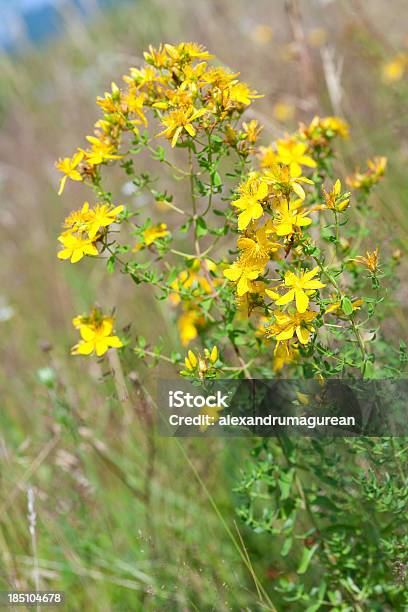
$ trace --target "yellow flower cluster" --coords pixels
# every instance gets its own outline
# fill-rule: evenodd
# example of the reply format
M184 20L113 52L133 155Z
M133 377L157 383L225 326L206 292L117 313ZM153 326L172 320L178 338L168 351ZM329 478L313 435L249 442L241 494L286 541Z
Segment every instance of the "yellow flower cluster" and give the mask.
M96 244L107 227L118 220L118 217L124 209L124 205L114 207L108 204L97 204L92 208L89 207L89 203L85 202L80 210L73 211L64 221L64 230L58 238L64 248L58 254L58 258L65 260L70 259L71 263L75 263L79 261L86 255L94 256L99 254Z
M261 306L272 314L273 320L265 325L266 336L277 340L275 352L281 363L292 361L297 350L297 342L307 345L314 331L313 322L319 313L309 309L309 303L325 285L319 279L319 268L298 267L295 271L287 270L281 283L268 289L268 269L271 261L286 262L291 249L296 249L297 257L301 256L305 238L304 229L312 224L311 212L328 208L336 213L344 211L349 204L350 194L341 192L341 184L338 179L329 193L323 188L324 204L305 205L306 197L304 186L314 185L313 177L302 175L307 167L313 172L317 165L315 156L324 155L331 139L338 135L346 137L348 133L347 125L335 116L322 119L315 117L308 127L301 125L297 132L268 146L259 148L260 171L251 172L237 190L238 197L230 203L238 212L237 225L240 233L237 243L239 255L235 262L224 270L224 276L235 284L239 308L245 307L248 316L255 306ZM280 347L281 342L293 340L292 345L286 344L283 351ZM270 298L273 303L266 304L266 298Z
M348 186L355 189L363 189L367 190L379 182L383 178L387 164L387 158L384 156L377 156L372 159L367 160L367 170L362 173L358 167L355 172L346 178Z
M281 249L287 248L294 234L301 234L303 227L310 225L313 221L307 216L312 210L304 210L303 203L305 194L300 182L313 182L304 177L293 176L289 165L276 164L261 174L251 173L248 179L238 189L240 197L231 204L240 211L238 218L238 228L243 234L238 240L237 245L240 251L240 255L236 262L224 271L224 276L233 282L237 282L237 293L239 297L253 290L253 281L261 276L271 256ZM267 214L269 218L261 225L260 219ZM283 243L278 241L283 239Z
M218 349L215 345L210 352L206 347L204 350L204 354L198 353L197 355L191 350L189 350L185 360L186 373L192 374L193 373L197 374L201 378L208 377L208 375L214 372L214 369L219 357Z
M210 295L213 289L207 277L210 277L210 273L215 274L217 270L216 264L211 260L207 258L204 260L194 259L191 265L188 269L181 271L177 277L171 284L172 292L169 297L173 305L177 306L182 303L183 311L177 321L177 325L182 345L186 346L197 337L199 329L205 325L205 319L202 314L199 306L200 298L203 294ZM182 293L189 290L191 298L186 299ZM214 277L211 281L215 287L220 281Z
M341 194L341 182L337 178L331 191L327 192L324 185L322 189L326 207L332 211L341 213L346 210L349 205L350 201L350 193L348 192Z
M163 223L159 223L150 226L143 231L142 236L142 242L137 243L132 250L135 252L139 251L144 248L152 245L159 239L163 238L169 235L170 233L167 229L167 224Z
M113 334L113 329L114 321L113 317L104 316L100 310L95 308L88 316L79 315L73 319L73 324L75 328L79 330L81 340L72 348L71 353L75 355L89 355L94 352L98 357L103 355L107 352L109 348L121 348L123 344L119 337Z
M239 73L232 73L221 66L212 66L208 62L212 57L202 45L184 42L177 45L164 44L157 49L151 47L144 55L146 62L141 68L130 68L130 74L123 76L125 85L122 89L112 82L111 92L106 92L103 98L98 98L97 103L104 112L104 117L96 122L94 134L86 137L90 146L86 149L79 148L72 158L59 159L56 166L63 174L60 184L59 194L63 191L67 178L76 181L95 178L98 166L112 160L121 158L119 151L123 134L127 132L134 135L139 133L139 126L147 127L149 120L147 116L150 111L159 121L163 129L157 135L167 138L173 147L186 135L193 137L203 129L212 129L215 124L225 123L225 130L231 127L229 122L255 99L261 96L238 78ZM257 124L252 122L245 127L248 141L253 142L259 132Z
M299 129L299 134L315 149L321 149L328 146L334 137L348 138L349 134L349 125L339 117L331 116L321 118L316 115L308 126L301 123Z

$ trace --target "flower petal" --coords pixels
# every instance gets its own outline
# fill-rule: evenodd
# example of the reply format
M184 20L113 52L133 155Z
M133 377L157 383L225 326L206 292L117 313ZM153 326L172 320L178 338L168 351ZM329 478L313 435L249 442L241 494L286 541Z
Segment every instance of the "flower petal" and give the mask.
M91 354L94 350L94 346L93 342L81 342L75 347L74 347L76 354L87 355Z
M118 336L110 336L110 337L106 339L109 343L109 346L113 348L119 348L123 347L123 343L122 342Z
M97 356L101 356L105 353L106 353L109 347L106 337L102 339L100 339L95 343L95 347Z
M87 325L81 325L80 328L80 334L83 340L84 340L88 342L92 341L95 337L95 330L91 327Z
M309 281L305 282L307 283L303 283L303 287L306 289L319 289L325 287L326 285L317 280L313 280Z
M316 267L309 271L305 272L302 279L307 281L313 278L319 272L319 268L317 265Z
M306 344L309 342L310 336L310 331L306 328L302 328L301 326L297 326L296 329L296 334L301 344Z
M302 187L298 183L294 182L293 181L292 186L293 190L296 194L302 201L305 199L306 195Z
M295 291L296 290L292 289L291 290L281 297L276 301L276 305L283 305L287 304L293 300L295 296Z
M240 277L242 273L241 269L237 267L232 266L228 268L223 272L223 273L225 277L229 280L233 282L237 281Z
M290 325L276 336L276 340L280 341L285 340L287 340L293 337L295 329L293 325Z
M71 259L71 263L75 263L79 261L83 258L84 254L84 251L81 249L75 249L72 253Z
M295 293L296 301L296 307L299 313L304 313L307 309L309 303L309 299L305 292L301 289L297 289Z

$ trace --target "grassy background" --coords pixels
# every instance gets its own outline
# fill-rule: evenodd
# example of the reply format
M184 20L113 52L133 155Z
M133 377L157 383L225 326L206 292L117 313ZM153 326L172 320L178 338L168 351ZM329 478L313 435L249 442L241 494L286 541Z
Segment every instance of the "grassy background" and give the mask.
M348 170L374 153L389 156L388 177L375 193L377 216L371 235L375 243L382 232L388 248L406 248L408 197L406 166L408 157L407 78L390 85L382 81L382 64L407 47L404 0L361 2L299 2L300 19L286 10L284 1L202 0L140 0L123 4L85 24L70 13L65 37L41 49L27 49L18 56L0 58L0 360L0 588L32 589L36 586L68 592L68 610L216 610L262 609L251 574L243 560L244 549L234 525L233 488L252 443L241 439L227 445L221 440L170 440L154 436L140 392L140 383L149 386L158 374L136 362L124 364L129 401L119 401L124 390L114 384L112 374L118 364L71 358L68 349L76 341L70 318L99 299L106 310L118 304L123 322L131 321L135 330L157 335L157 320L162 321L161 335L174 342L168 331L169 315L157 302L119 277L108 277L103 267L84 262L79 266L65 266L56 259L56 236L64 215L88 195L79 184L71 185L61 200L56 195L58 177L53 161L80 146L98 115L94 99L132 65L136 65L150 42L194 40L204 44L265 96L248 115L259 118L271 138L290 130L300 120L310 120L314 114L342 114L352 125L352 138L344 147L338 167ZM258 578L269 592L282 569L270 539L252 535L239 527ZM36 515L35 541L30 537L26 495L30 487L34 490ZM406 306L397 307L393 327L406 337ZM398 297L406 304L403 288ZM282 117L282 103L289 116Z

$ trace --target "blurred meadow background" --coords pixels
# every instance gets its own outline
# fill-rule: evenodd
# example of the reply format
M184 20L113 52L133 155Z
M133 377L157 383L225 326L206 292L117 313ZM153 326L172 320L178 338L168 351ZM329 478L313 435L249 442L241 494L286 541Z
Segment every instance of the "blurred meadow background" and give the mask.
M150 409L142 398L141 387L153 388L159 368L148 369L135 359L121 370L114 357L103 361L70 357L69 350L76 340L71 318L99 301L106 311L120 304L120 323L151 337L163 336L163 344L182 351L167 308L143 290L95 265L66 266L57 259L57 238L63 218L89 195L81 185L69 184L63 198L57 196L59 176L53 165L57 158L71 155L100 115L94 101L131 67L141 63L143 49L161 42L198 41L264 96L247 114L264 124L266 140L284 134L315 115L338 114L351 124L351 139L344 143L339 166L343 176L375 154L389 157L387 176L374 195L376 214L372 227L372 242L382 239L389 248L402 250L401 279L406 273L406 238L408 227L408 19L405 0L308 0L254 0L150 0L37 2L0 2L0 171L0 361L0 589L36 589L65 590L68 610L262 610L257 591L258 580L270 594L281 571L279 555L269 540L248 532L235 518L233 489L252 444L251 440L176 440L156 437L150 424ZM401 287L392 324L400 337L407 337L406 297ZM51 4L53 18L41 13L27 22L23 13L42 9ZM126 184L120 186L124 200L129 196ZM35 514L28 509L28 499L33 500ZM145 201L146 208L158 205Z

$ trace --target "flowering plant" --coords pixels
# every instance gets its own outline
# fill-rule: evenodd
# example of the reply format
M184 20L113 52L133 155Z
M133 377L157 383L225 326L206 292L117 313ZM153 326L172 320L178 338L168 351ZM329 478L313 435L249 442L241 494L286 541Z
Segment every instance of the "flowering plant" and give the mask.
M177 349L166 354L162 343L137 335L136 343L129 333L113 334L114 318L97 309L73 319L81 338L72 353L102 355L109 349L131 350L152 367L162 359L190 378L270 378L288 376L299 378L364 378L400 376L406 362L406 346L402 340L398 351L387 340L380 326L392 306L385 296L393 287L400 251L387 254L369 232L369 224L377 213L369 201L373 187L383 178L387 160L380 156L368 161L366 170L358 169L345 180L352 193L348 192L335 172L337 141L350 137L348 125L338 117L317 118L267 145L260 145L262 126L248 109L260 95L226 68L215 62L205 48L192 42L149 48L142 68L131 68L122 88L115 84L96 102L103 112L87 147L56 163L62 174L60 193L65 189L67 178L90 185L95 194L95 205L85 203L65 219L58 257L74 264L86 256L105 260L110 274L119 269L138 286L147 285L167 306L169 321L175 317L185 360ZM357 569L347 568L346 558L335 551L343 545L343 532L334 532L330 543L321 543L313 507L322 496L315 481L316 453L325 454L329 463L334 461L325 447L302 442L297 448L284 442L273 450L268 442L257 448L254 472L242 486L249 499L239 512L250 527L285 535L284 555L292 546L296 514L303 510L310 521L298 575L304 575L317 549L324 567L343 563L341 570L316 591L297 584L296 599L315 611L328 595L333 609L350 610L361 601L373 602L374 585ZM124 171L132 203L149 198L149 212L131 204L119 204L105 178L112 164ZM268 482L276 495L275 508L258 520L252 511L257 495L252 488ZM375 455L379 448L398 462L392 448L379 442L364 449L347 444L344 453ZM313 482L305 489L300 482L298 457L304 445L309 458L304 467ZM384 590L382 601L399 601L401 590L397 586ZM390 557L396 552L395 533L381 549ZM150 170L154 162L163 172L163 187ZM279 588L289 597L294 594L292 583L284 580ZM360 537L358 554L364 556L365 539ZM140 169L149 159L149 171ZM386 509L395 515L401 507ZM326 495L334 507L332 492ZM345 505L342 521L347 522ZM174 185L175 194L167 186Z
M76 263L85 256L105 258L110 272L119 267L138 284L149 284L177 313L181 345L186 346L199 339L209 348L219 343L226 360L237 362L227 367L230 376L274 375L286 365L292 373L325 377L358 371L367 376L395 368L393 360L384 362L366 342L365 324L375 328L383 298L380 292L380 279L396 265L397 257L380 265L377 244L362 257L359 250L366 233L367 199L373 186L384 176L386 158L369 159L367 172L357 171L346 182L359 193L354 207L350 195L333 176L336 138L348 138L348 126L338 117L319 118L267 146L257 145L262 128L256 119L241 122L242 115L259 94L238 79L239 74L210 63L211 55L202 47L191 42L152 48L145 54L146 64L124 76L124 89L112 83L111 91L97 100L104 117L96 122L95 135L86 137L91 146L56 164L63 174L59 190L63 192L67 178L91 185L99 201L92 207L86 202L66 219L60 241L63 247L58 256ZM128 206L113 204L113 196L104 186L104 173L113 162L120 165L130 179L135 196L147 191L167 218L155 220ZM170 192L157 190L154 178L147 172L136 173L133 157L147 152L155 161L170 170L175 180L188 182L189 200L176 205ZM184 150L184 165L175 160L157 138L167 139L172 147ZM176 249L180 236L191 235L190 253ZM162 357L160 347L148 345L141 356ZM373 297L365 288L364 267L375 293ZM133 242L123 242L110 229L121 223L121 237ZM237 235L236 246L231 248L230 235ZM350 208L359 224L352 226ZM195 376L195 367L182 373ZM235 262L225 251L236 252Z

